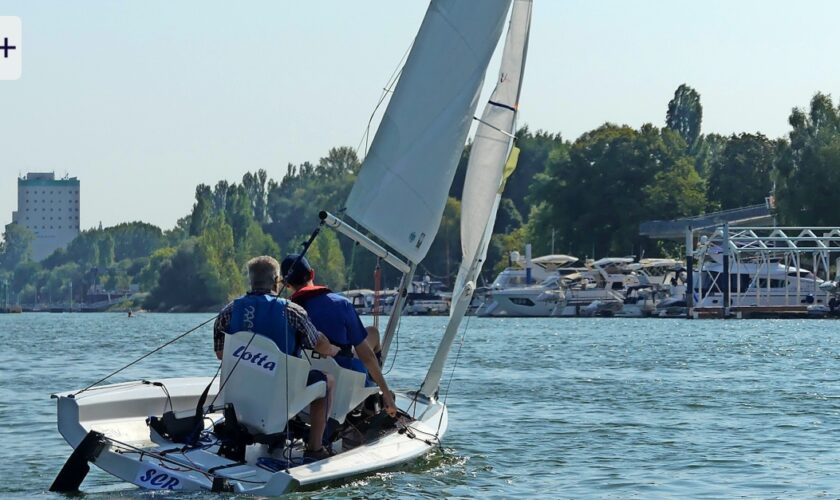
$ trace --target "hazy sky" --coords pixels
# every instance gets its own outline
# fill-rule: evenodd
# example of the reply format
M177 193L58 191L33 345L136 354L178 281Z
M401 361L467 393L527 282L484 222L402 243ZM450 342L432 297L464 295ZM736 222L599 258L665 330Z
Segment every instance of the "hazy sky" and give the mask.
M0 224L9 223L16 204L16 178L20 172L48 171L80 177L82 189L82 228L141 219L168 228L191 209L196 184L239 180L244 172L263 168L279 179L290 162L316 161L333 145L356 146L383 87L418 29L428 2L419 0L210 2L206 1L91 1L79 2L0 0L0 15L17 15L23 20L23 77L18 81L0 81ZM816 90L833 93L840 83L840 37L837 33L840 1L722 0L697 2L661 1L535 0L531 39L521 104L521 122L572 138L607 121L638 126L648 121L661 126L669 99L678 85L686 81L701 93L704 110L703 132L761 132L773 137L788 133L787 118L793 106L805 106Z

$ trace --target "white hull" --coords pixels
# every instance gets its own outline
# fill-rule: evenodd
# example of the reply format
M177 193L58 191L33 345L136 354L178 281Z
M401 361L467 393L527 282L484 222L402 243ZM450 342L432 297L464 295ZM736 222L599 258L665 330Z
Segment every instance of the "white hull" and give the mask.
M97 431L112 441L92 462L101 469L125 481L147 489L209 490L213 488L213 476L223 478L235 492L259 495L277 495L298 488L357 475L401 464L425 454L435 446L446 431L448 420L446 407L438 401L413 400L406 394L397 394L397 407L415 418L406 424L407 431L398 432L396 428L375 440L341 452L325 460L274 472L256 465L257 459L266 456L279 457L280 451L268 456L265 445L250 445L246 452L246 464L221 468L209 474L211 468L236 463L217 454L218 446L208 446L179 451L182 445L165 440L148 428L146 418L151 415L159 416L170 407L165 392L159 387L138 382L130 382L94 388L73 398L69 393L58 394L58 427L61 435L75 449L90 430ZM160 380L167 388L175 411L193 412L201 393L209 382L210 378L177 378ZM217 381L210 392L208 402L212 400L219 386ZM165 454L165 462L156 455L166 450L177 450ZM222 414L209 414L214 421L222 418Z
M768 291L763 290L757 295L754 290L739 295L733 290L731 294L731 307L763 307L806 306L813 304L820 304L827 303L825 291L819 290L802 290L798 292L794 290L772 290ZM707 295L694 306L697 307L723 307L723 294Z
M548 290L541 288L519 288L492 292L476 312L477 316L494 317L549 317L555 315L555 311L563 308L566 300L562 290Z

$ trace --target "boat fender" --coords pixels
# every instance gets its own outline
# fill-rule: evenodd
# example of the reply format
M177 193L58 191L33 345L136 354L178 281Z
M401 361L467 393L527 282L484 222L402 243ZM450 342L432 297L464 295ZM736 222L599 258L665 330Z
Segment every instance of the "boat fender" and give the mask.
M50 487L51 492L67 493L78 492L79 487L90 470L89 462L94 462L108 444L103 434L92 430L88 433L74 450Z

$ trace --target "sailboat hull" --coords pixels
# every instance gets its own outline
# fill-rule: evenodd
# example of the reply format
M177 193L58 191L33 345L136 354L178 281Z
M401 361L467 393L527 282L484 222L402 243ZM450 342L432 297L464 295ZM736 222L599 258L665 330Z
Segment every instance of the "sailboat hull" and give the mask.
M218 446L211 443L184 451L183 445L166 440L150 430L145 420L151 415L159 416L170 409L187 412L193 411L201 393L209 382L210 378L176 378L156 381L166 387L169 396L158 386L139 381L100 387L73 397L70 392L56 395L58 410L58 427L61 435L75 449L91 430L101 433L106 441L104 448L91 460L96 466L120 479L145 489L174 490L218 490L222 484L229 491L261 495L276 495L300 488L354 476L399 465L420 457L436 446L446 431L448 423L447 408L438 401L421 399L408 394L397 394L396 403L401 410L414 418L403 427L394 429L378 438L318 462L275 471L256 465L261 458L282 458L279 450L270 455L264 445L252 445L247 448L245 463L240 465L218 454ZM211 389L208 401L212 399L218 388L217 381ZM208 418L218 422L222 414L209 414Z

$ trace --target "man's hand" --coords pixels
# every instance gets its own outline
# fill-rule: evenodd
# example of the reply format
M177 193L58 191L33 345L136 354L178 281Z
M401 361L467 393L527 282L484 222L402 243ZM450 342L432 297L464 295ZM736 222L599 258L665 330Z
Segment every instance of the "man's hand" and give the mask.
M223 356L223 351L219 350L220 351L215 351L215 353L217 357L217 359L221 360Z
M383 392L383 401L385 408L384 408L390 417L395 418L397 415L397 409L391 392L387 390Z

